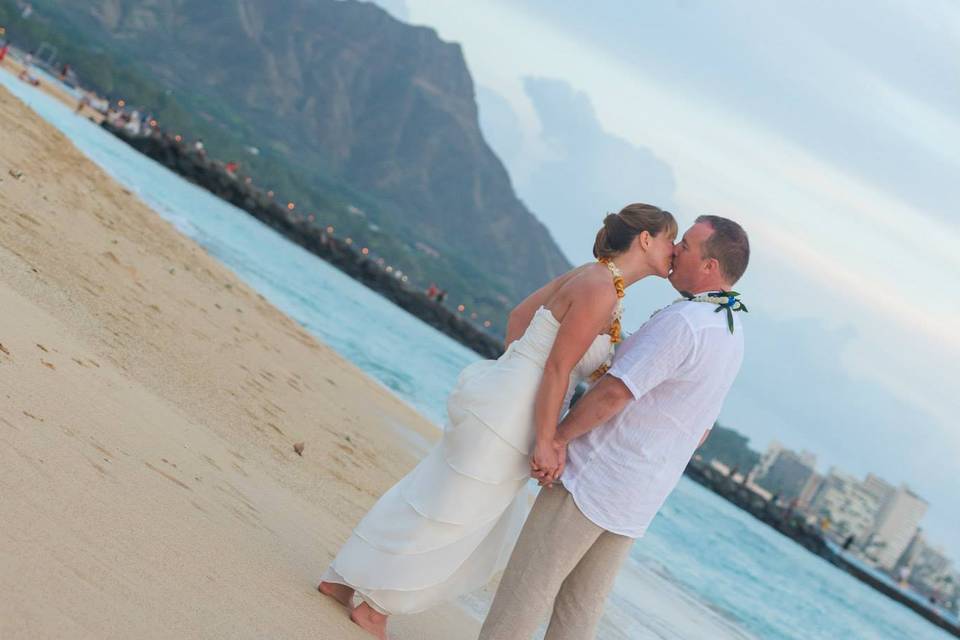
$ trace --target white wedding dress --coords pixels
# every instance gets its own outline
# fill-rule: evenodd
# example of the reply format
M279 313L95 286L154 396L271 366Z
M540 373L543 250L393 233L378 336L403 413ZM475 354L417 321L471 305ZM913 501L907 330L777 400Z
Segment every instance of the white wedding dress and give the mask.
M447 401L448 422L441 439L417 467L385 493L365 516L334 559L322 580L351 586L373 608L385 614L415 613L484 586L507 562L529 508L527 496L522 490L529 480L529 457L535 440L534 403L545 363L560 327L552 312L542 306L534 315L524 334L499 359L476 362L463 370ZM573 371L562 411L566 410L575 386L607 361L613 349L610 336L598 335Z

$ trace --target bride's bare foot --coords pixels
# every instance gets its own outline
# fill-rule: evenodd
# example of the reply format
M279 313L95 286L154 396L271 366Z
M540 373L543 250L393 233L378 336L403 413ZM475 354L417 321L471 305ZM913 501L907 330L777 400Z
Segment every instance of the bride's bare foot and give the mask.
M350 617L353 622L373 635L380 640L387 640L386 630L387 616L376 611L364 602L352 610Z
M354 589L341 584L322 581L317 587L319 592L336 600L346 607L351 608L354 593Z

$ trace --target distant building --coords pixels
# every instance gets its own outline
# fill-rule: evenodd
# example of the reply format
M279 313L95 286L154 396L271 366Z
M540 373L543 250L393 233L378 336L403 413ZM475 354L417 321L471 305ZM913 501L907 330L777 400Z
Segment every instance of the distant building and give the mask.
M905 486L901 486L892 493L882 506L871 532L865 551L880 567L888 571L893 571L902 555L916 533L920 521L928 507L927 502L912 492Z
M810 505L807 510L821 519L825 518L829 524L828 533L839 541L853 536L855 545L859 546L863 544L874 527L875 520L883 504L878 498L876 492L868 490L859 480L832 467L810 500Z
M824 482L824 477L815 471L808 480L801 492L797 504L798 508L805 511L809 511L814 499L818 494Z
M895 568L895 573L903 572L914 589L925 596L950 609L955 607L960 585L951 561L942 548L929 545L922 531L918 530L899 559Z
M781 502L790 502L798 499L815 472L816 456L808 452L797 453L783 447L777 442L773 442L763 456L748 478L749 482L761 488L772 495L778 497Z
M902 568L906 568L908 571L912 571L926 545L924 533L922 529L917 530L898 560L894 570L895 573L899 573Z
M715 424L706 442L696 452L706 464L711 464L715 461L720 463L731 471L745 476L756 466L761 454L749 447L749 439L735 430Z
M953 569L951 561L942 548L924 544L922 548L915 559L911 572L911 582L931 593L935 593L942 596L947 592L952 593L952 581Z
M877 503L882 506L895 493L896 489L891 485L882 479L869 472L862 484L864 490L876 499Z
M948 582L950 589L950 593L945 596L945 606L956 615L960 615L960 571L954 571L951 575L950 579Z
M933 575L947 577L952 571L952 564L950 559L942 547L936 547L928 545L924 545L915 564L915 570L924 572Z

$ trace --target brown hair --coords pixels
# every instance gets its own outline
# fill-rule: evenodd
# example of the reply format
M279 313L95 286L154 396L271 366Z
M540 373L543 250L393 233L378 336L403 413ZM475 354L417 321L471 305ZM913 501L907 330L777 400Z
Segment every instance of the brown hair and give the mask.
M593 250L594 258L612 258L626 251L632 242L644 230L655 236L664 231L676 235L678 229L676 221L671 213L649 204L636 203L625 206L619 213L606 215L603 226L597 234Z
M723 217L712 215L702 215L695 219L697 223L707 223L712 227L713 233L703 243L701 249L704 258L714 258L718 260L721 272L731 286L738 281L748 266L750 251L748 236L742 227L738 223Z

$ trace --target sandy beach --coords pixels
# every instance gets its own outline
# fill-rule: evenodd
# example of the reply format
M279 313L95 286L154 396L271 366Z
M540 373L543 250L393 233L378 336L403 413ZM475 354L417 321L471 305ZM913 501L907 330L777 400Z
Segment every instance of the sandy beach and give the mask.
M373 501L416 462L417 455L397 427L434 439L438 432L428 421L309 334L105 174L23 104L0 88L0 440L0 638L369 638L349 622L347 611L315 592L316 581L337 548ZM452 604L431 612L395 621L391 636L398 639L473 638L479 625ZM302 458L292 447L305 442Z
M77 108L77 100L60 84L42 80L37 88L44 93L61 102L72 109ZM0 63L0 69L3 69L15 76L22 72L24 68L23 63L10 54ZM87 106L82 109L80 114L94 122L99 124L104 120L104 116L97 111Z

